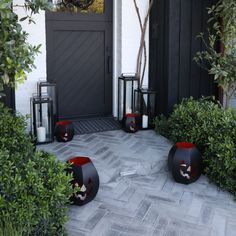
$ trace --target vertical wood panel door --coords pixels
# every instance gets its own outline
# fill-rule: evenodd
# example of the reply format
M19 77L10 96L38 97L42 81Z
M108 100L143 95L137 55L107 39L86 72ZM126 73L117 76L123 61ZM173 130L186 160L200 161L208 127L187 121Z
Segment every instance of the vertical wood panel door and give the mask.
M217 0L155 0L153 6L150 19L150 43L149 72L150 86L154 88L158 91L157 102L157 110L158 114L162 113L166 115L171 113L174 105L180 103L183 98L193 96L194 98L198 98L204 96L216 95L217 88L211 75L206 71L200 68L193 59L197 52L205 49L203 43L195 37L201 32L207 33L207 31L209 16L207 13L207 8L213 5Z
M103 14L83 13L59 12L48 12L46 15L46 28L47 50L47 81L56 82L57 86L58 104L58 119L69 119L78 118L86 116L106 116L112 114L112 23L112 1L105 1L105 10Z

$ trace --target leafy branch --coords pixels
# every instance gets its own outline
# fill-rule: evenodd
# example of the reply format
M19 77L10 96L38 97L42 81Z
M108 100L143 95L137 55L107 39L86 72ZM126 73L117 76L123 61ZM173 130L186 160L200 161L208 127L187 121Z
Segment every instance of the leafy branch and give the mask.
M225 108L229 107L229 102L231 98L236 92L236 4L235 0L219 0L217 4L208 9L208 14L211 16L208 22L210 26L208 28L207 39L206 41L206 36L204 33L200 33L198 37L202 40L205 50L198 52L197 53L194 59L201 67L208 71L208 73L214 76L214 80L223 91L226 97Z
M13 11L12 4L12 0L1 0L0 5L0 98L3 94L4 86L14 87L18 84L26 80L27 73L31 72L33 68L35 68L34 62L35 56L39 53L40 45L36 46L31 45L27 42L28 34L24 31L19 23L18 15ZM49 9L51 5L47 0L25 0L24 8L26 9L27 13L25 17L20 19L22 20L29 19L29 22L33 22L32 15L38 13L40 9L45 10Z

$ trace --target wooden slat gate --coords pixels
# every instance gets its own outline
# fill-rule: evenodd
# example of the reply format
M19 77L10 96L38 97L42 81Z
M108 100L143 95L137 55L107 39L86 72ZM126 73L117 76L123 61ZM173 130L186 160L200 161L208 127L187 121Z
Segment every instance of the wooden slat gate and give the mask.
M112 28L112 0L105 0L105 10L104 14L94 14L62 12L46 12L46 29L47 51L47 77L48 81L56 82L58 93L58 113L59 119L68 118L77 118L85 116L102 116L111 115L112 109Z

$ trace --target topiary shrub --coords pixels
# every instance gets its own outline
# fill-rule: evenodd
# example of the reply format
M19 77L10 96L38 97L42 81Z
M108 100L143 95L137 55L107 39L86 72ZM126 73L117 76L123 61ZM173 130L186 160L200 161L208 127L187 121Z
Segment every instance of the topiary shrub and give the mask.
M192 97L187 99L183 99L179 105L175 105L174 109L172 113L168 119L162 116L156 118L155 127L156 131L161 134L170 138L173 142L182 141L187 141L195 143L202 151L208 143L208 138L213 137L219 133L230 133L232 126L234 126L235 113L232 109L224 110L218 102L214 100L207 98L202 98L198 100L194 100Z
M235 158L236 148L236 114L235 110L231 109L224 110L215 100L211 100L204 98L197 100L192 98L182 100L181 104L175 106L173 112L168 119L161 117L156 118L155 128L157 132L169 138L174 142L181 141L186 141L195 143L203 155L204 172L209 176L209 178L221 187L228 190L236 196L236 162Z
M19 228L23 228L24 235L65 235L64 224L66 220L67 206L65 205L69 202L69 198L72 194L73 190L70 184L71 176L67 175L65 171L68 165L56 160L55 155L40 151L35 151L30 136L25 133L25 120L21 117L15 115L9 112L9 110L1 106L0 119L0 207L0 219L11 219L15 227Z

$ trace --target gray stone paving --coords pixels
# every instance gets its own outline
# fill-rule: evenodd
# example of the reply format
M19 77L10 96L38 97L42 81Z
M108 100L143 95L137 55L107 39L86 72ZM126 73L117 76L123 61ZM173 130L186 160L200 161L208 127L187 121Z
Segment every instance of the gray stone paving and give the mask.
M154 131L140 131L134 134L127 134L121 130L76 136L70 143L55 143L39 147L56 154L59 160L65 161L72 156L87 156L91 158L99 173L100 179L100 188L95 200L82 207L76 206L70 206L69 216L69 220L66 225L69 235L74 236L83 236L87 235L96 236L143 236L147 235L176 236L225 236L236 236L236 202L234 202L231 195L226 192L219 190L214 184L210 183L204 175L196 182L190 185L183 185L174 182L167 168L167 156L172 143L160 136L156 135ZM120 173L126 171L137 172L129 176L121 176Z

